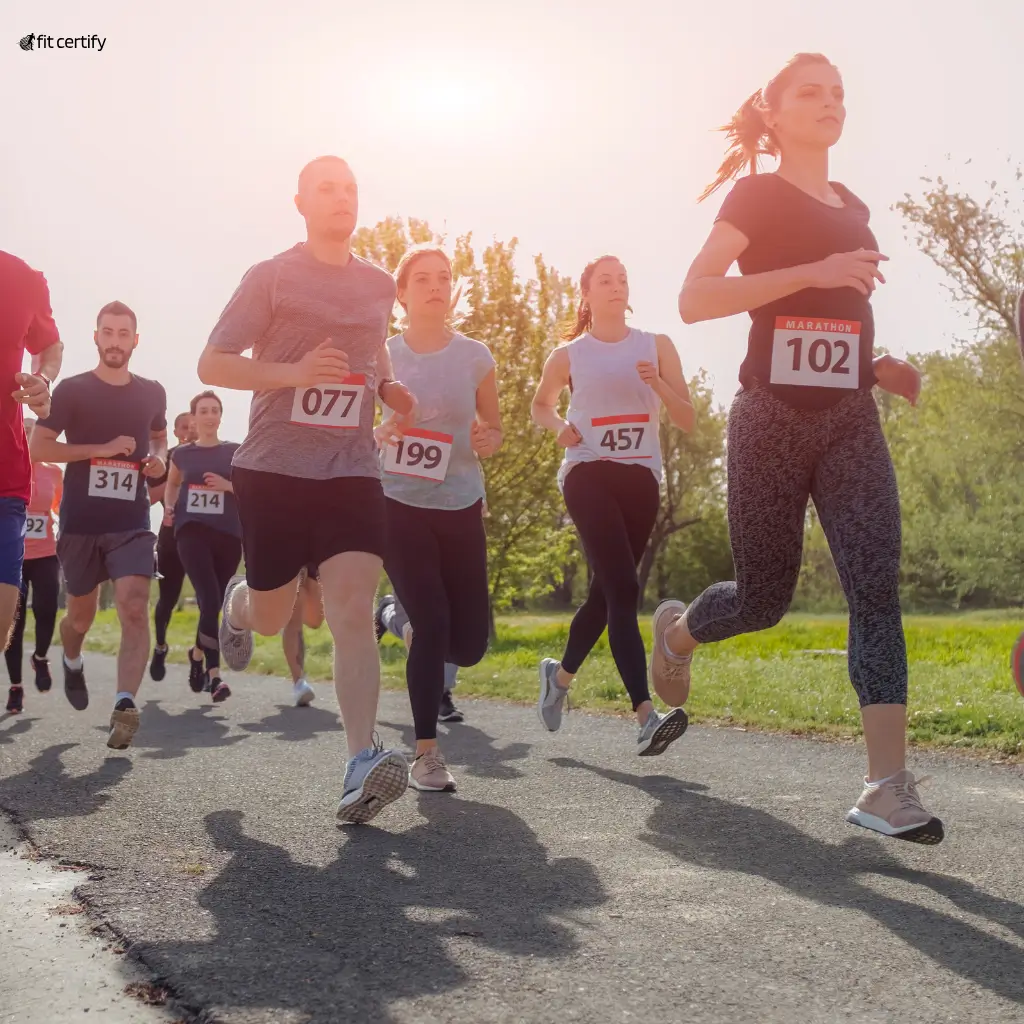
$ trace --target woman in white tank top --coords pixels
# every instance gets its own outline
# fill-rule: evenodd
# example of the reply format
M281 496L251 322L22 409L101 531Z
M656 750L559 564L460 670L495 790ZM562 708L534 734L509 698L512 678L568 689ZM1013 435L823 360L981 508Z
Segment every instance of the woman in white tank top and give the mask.
M653 529L660 501L661 459L659 416L663 404L672 423L689 432L695 415L677 351L669 338L632 329L626 323L629 290L626 270L615 257L605 256L589 263L581 276L581 299L575 325L564 336L569 343L556 349L548 359L533 404L533 420L555 434L566 455L558 477L568 511L580 535L593 575L589 595L574 617L561 663L547 658L541 662L538 713L548 731L558 730L571 681L607 626L612 654L640 726L636 750L641 757L661 754L687 727L687 715L678 708L663 716L654 710L648 687L646 654L638 623L639 586L636 571ZM572 392L566 419L559 414L558 404L566 387Z

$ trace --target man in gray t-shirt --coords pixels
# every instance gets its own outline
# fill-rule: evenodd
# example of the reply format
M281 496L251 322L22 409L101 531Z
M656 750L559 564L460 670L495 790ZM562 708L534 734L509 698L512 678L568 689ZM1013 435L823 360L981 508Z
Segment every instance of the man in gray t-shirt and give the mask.
M377 397L404 416L414 413L415 401L407 388L392 379L391 362L384 344L396 289L391 275L350 252L358 207L358 185L347 163L337 157L320 157L301 171L295 203L306 224L307 241L250 268L220 317L199 362L199 377L208 385L253 392L249 432L233 459L232 483L242 527L246 575L234 577L226 590L220 636L221 653L231 670L244 670L252 656L253 632L275 636L289 623L303 567L318 564L326 617L335 640L335 686L350 750L338 820L364 823L406 791L409 765L400 753L381 749L373 740L379 694L380 668L370 610L382 566L385 537L385 506L373 427Z

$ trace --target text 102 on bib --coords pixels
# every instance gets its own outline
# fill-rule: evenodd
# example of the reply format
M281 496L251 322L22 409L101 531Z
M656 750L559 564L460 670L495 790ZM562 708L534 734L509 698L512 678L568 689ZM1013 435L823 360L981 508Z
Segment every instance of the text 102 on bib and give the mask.
M453 435L418 429L409 429L397 443L390 443L385 446L384 471L390 474L408 476L440 482L446 477L453 447Z
M139 464L118 460L102 459L94 459L90 461L88 496L130 501L135 501L139 475Z
M361 374L352 374L340 383L319 385L295 389L290 422L302 425L338 429L356 429L360 426L361 412L367 379Z
M653 459L654 455L654 446L657 442L657 430L652 428L650 414L624 414L591 419L591 446L602 460L629 461Z
M782 385L855 389L859 387L861 323L841 320L779 316L776 320L773 342L770 383Z

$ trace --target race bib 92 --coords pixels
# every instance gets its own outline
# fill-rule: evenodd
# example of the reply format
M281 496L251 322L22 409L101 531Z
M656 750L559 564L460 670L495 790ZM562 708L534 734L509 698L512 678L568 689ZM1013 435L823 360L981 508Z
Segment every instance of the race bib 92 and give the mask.
M295 389L291 417L291 422L303 425L339 429L356 429L360 426L361 410L367 381L363 374L349 375L342 383L321 385Z
M38 515L28 514L26 521L26 539L31 540L47 540L48 534L49 516L45 515Z
M384 469L387 473L414 477L441 482L446 477L453 447L453 435L410 428L397 443L385 445Z
M139 464L119 460L101 459L92 459L90 462L88 496L133 501L136 497L139 474Z
M859 388L860 346L861 322L780 316L776 320L773 343L770 382L774 384L855 389Z
M657 425L652 425L650 414L631 414L592 418L589 444L602 460L629 461L653 459L658 441Z
M221 515L224 513L224 492L219 490L201 485L189 485L186 508L189 513Z

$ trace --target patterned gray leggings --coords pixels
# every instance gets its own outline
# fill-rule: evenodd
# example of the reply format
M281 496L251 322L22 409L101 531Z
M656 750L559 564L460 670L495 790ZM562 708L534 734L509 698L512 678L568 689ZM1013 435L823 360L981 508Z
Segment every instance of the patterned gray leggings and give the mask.
M896 478L871 392L853 392L828 410L797 410L773 396L767 388L756 386L739 392L731 407L728 426L728 517L736 581L713 584L694 601L687 614L688 630L702 644L777 625L789 607L798 579L808 498L813 499L849 605L848 668L861 705L907 703L907 662L899 599L901 520Z

